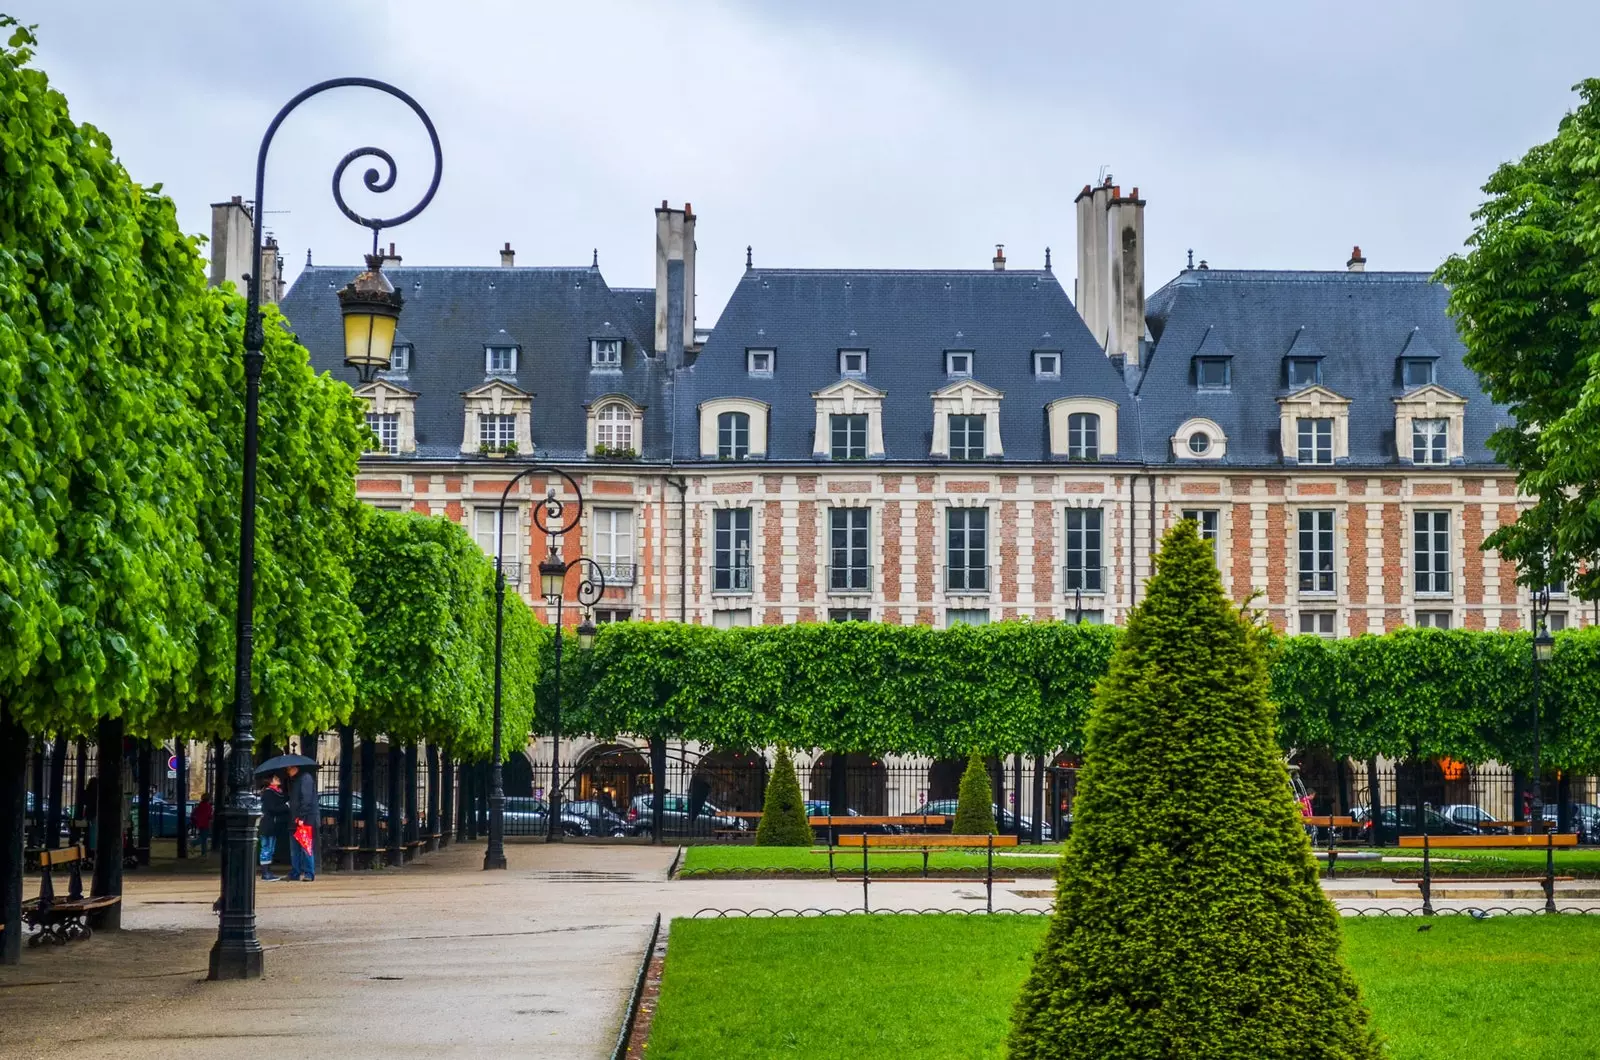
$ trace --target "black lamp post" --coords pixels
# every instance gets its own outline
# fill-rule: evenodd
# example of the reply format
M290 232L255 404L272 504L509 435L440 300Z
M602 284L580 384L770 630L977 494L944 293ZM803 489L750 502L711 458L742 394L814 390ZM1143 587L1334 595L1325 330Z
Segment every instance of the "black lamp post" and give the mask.
M1542 776L1542 672L1553 656L1554 639L1548 628L1549 591L1546 587L1533 593L1534 611L1534 634L1532 651L1534 767L1534 784L1532 806L1533 826L1535 830L1544 830Z
M555 607L554 679L552 772L546 842L559 842L565 840L560 818L562 780L560 771L561 713L562 614L566 576L575 567L585 572L578 586L576 598L585 611L577 632L580 650L586 651L592 648L595 632L589 609L603 596L605 585L603 569L590 557L582 556L563 564L553 541L549 555L540 565L541 586L547 603Z
M426 193L412 209L391 218L367 218L355 212L345 202L340 184L347 168L358 158L377 158L387 166L386 174L369 167L362 179L369 192L391 191L398 173L393 157L381 148L361 147L345 155L333 172L332 193L338 208L352 221L373 230L373 254L367 258L368 270L338 294L345 322L346 360L365 380L389 364L401 298L381 275L377 244L380 230L404 223L422 211L434 197L442 171L442 153L433 122L412 97L387 83L367 78L338 78L315 84L290 100L272 120L260 144L255 175L254 223L244 336L245 401L236 639L236 680L228 795L223 807L222 878L218 936L209 956L210 980L260 978L263 968L263 951L256 934L255 895L256 842L261 806L253 785L254 742L252 694L254 544L259 391L263 365L264 334L260 310L261 236L266 158L274 135L287 116L305 100L334 88L357 87L379 90L403 102L419 117L429 136L434 157L434 171Z
M559 469L531 464L512 478L504 487L497 511L496 530L496 620L492 756L490 779L488 839L483 869L506 869L504 848L503 727L502 683L504 598L505 588L503 533L506 508L510 492L524 478L534 473L560 478L576 499L569 503L558 498L554 485L547 490L545 498L532 509L532 522L550 541L550 557L539 564L541 595L548 601L553 595L558 605L556 653L556 724L557 760L552 772L559 778L559 686L561 649L559 603L568 569L577 563L561 565L556 542L579 525L584 505L578 481ZM551 799L551 821L558 820L559 792ZM602 576L592 598L597 600L605 585ZM591 643L593 627L585 620ZM580 627L580 642L584 631Z

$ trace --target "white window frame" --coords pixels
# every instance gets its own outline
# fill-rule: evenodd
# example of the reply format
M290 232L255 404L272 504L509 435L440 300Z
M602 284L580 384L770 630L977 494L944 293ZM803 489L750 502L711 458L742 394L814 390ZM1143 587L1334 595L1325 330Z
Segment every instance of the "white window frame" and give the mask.
M1213 544L1214 558L1220 557L1221 509L1204 509L1193 508L1180 510L1180 519L1195 521L1200 538Z
M1314 610L1308 609L1300 611L1299 620L1299 631L1301 635L1310 634L1330 639L1337 637L1337 611L1329 609Z
M749 507L715 509L713 514L712 527L712 592L719 594L739 593L748 594L753 590L753 510Z
M631 449L638 450L637 441L634 437L635 412L621 401L606 401L595 413L595 432L596 446L603 446L612 451Z
M393 345L390 365L385 374L393 376L407 376L410 370L414 351L413 344L401 342Z
M712 626L719 629L742 628L752 627L753 621L752 608L718 609L712 612Z
M496 548L500 538L496 531L501 509L497 506L482 506L473 509L473 519L472 530L474 539L485 554L492 560L497 557ZM506 524L504 529L505 559L513 563L522 554L519 537L520 523L519 510L508 505L504 510Z
M1060 351L1052 350L1038 350L1032 352L1034 377L1041 379L1061 379L1061 365L1062 355ZM1048 360L1050 367L1045 367Z
M1453 611L1444 609L1419 608L1415 613L1415 628L1429 628L1449 630L1454 628Z
M622 354L623 340L619 338L598 338L591 340L591 366L596 368L609 369L620 369L622 364Z
M750 376L760 378L769 378L773 376L775 369L775 358L776 352L774 348L747 348L747 372ZM763 367L759 364L763 359L765 363Z
M1447 509L1423 509L1412 512L1413 592L1418 597L1446 598L1453 595L1453 532L1451 511ZM1441 536L1444 545L1440 549Z
M1302 465L1326 466L1333 464L1335 449L1335 424L1333 418L1320 416L1304 416L1296 418L1297 450L1297 461ZM1325 453L1327 459L1321 459Z
M870 593L872 589L871 542L871 517L869 508L836 506L829 509L828 524L828 585L830 593Z
M868 622L872 621L870 608L829 608L828 613L828 619L829 623L840 622Z
M946 628L964 625L978 626L990 624L991 619L990 608L955 608L946 608Z
M730 460L734 461L748 459L750 451L751 422L749 413L741 410L727 410L716 413L717 449L716 455L719 460ZM742 444L739 437L742 431L743 437Z
M478 417L479 437L479 446L487 445L492 449L500 449L516 441L517 413L480 413Z
M1063 584L1065 593L1104 594L1106 587L1104 556L1104 519L1102 510L1098 507L1066 508L1063 517L1065 535Z
M520 353L520 348L515 345L490 345L485 347L485 374L490 375L517 375ZM508 354L509 367L495 367L496 356L502 354Z
M601 566L608 584L631 585L634 579L635 547L635 514L632 508L598 507L593 509L592 546L595 560Z
M831 413L828 420L829 434L828 458L839 461L849 461L866 460L870 451L870 419L868 413L859 411L851 413ZM848 421L844 426L846 441L842 456L836 443L836 426L841 420ZM853 427L854 421L859 421L860 431L859 455L851 455L856 448L856 433Z
M1100 417L1097 413L1085 411L1070 412L1067 419L1067 455L1070 460L1098 460L1100 452Z
M378 438L381 451L387 454L397 454L399 449L400 416L398 412L367 412L366 419L368 426Z
M980 413L951 413L948 418L949 442L949 459L960 461L973 461L986 459L988 455L987 436L987 415ZM957 424L960 420L961 429L959 446L957 439ZM974 426L978 445L973 445Z
M990 545L988 511L987 507L951 507L946 509L945 528L946 592L951 595L987 595L991 590L989 572ZM963 562L958 566L953 560L959 551ZM961 544L957 548L954 536L961 534ZM975 564L971 560L974 553L978 554L979 562ZM981 521L981 526L973 527L974 518ZM957 531L955 524L959 521L963 526ZM958 571L960 584L956 584Z
M1201 390L1224 391L1231 388L1231 358L1221 357L1196 357L1195 362L1195 381L1196 389ZM1219 364L1222 368L1223 379L1221 383L1206 383L1203 379L1203 371L1204 367L1211 364Z
M1432 358L1414 358L1402 358L1401 373L1402 377L1402 388L1409 389L1436 384L1436 361ZM1427 369L1427 378L1422 383L1408 381L1407 375L1412 366L1421 366Z
M1415 418L1411 419L1412 431L1412 463L1419 465L1444 465L1449 463L1449 418Z
M1298 511L1296 524L1297 580L1298 592L1304 596L1331 596L1336 591L1337 581L1337 519L1334 509L1306 508Z
M1289 357L1286 364L1286 382L1288 387L1292 389L1322 384L1321 358L1307 357ZM1308 365L1311 369L1311 379L1296 380L1295 375L1296 369Z
M945 367L946 375L951 378L972 378L974 370L974 350L946 350L945 355Z
M838 353L839 376L847 378L863 378L867 375L868 365L868 350L860 348L841 348ZM854 368L847 367L855 358L859 358L859 368Z

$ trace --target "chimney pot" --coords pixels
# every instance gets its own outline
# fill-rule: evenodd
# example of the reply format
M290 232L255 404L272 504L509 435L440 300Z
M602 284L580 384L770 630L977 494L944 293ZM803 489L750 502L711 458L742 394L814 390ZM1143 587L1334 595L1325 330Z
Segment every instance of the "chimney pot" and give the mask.
M508 240L504 245L500 252L500 261L501 267L509 268L514 266L514 260L515 252Z
M1139 198L1139 190L1137 186L1132 188L1131 199L1138 200Z
M1354 272L1364 272L1366 259L1362 254L1360 247L1357 245L1353 247L1351 256L1347 263L1347 271Z
M233 195L231 199L232 203L238 205L242 205L242 195Z
M661 202L661 209L665 210L669 208L667 199L663 199Z
M1003 244L997 244L994 258L992 260L993 267L995 271L1004 271L1006 263Z

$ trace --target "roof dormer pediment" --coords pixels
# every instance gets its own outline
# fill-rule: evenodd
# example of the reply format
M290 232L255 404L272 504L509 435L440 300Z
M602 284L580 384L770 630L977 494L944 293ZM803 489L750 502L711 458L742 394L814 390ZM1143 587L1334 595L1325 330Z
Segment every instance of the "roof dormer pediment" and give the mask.
M1424 385L1393 399L1397 405L1418 406L1429 408L1458 407L1467 405L1467 399L1436 383Z
M1004 393L973 379L961 379L931 393L931 397L937 400L948 400L959 401L977 399L998 400L1002 398Z
M885 392L872 387L857 379L843 379L811 394L814 400L844 398L880 400L885 396Z
M375 401L380 398L391 399L415 399L418 394L386 379L379 378L367 383L356 388L354 392L359 397Z
M464 392L463 396L470 400L484 400L505 399L528 400L536 396L531 392L526 391L504 380L492 380Z
M1351 403L1349 399L1342 396L1322 385L1311 385L1277 399L1281 406L1346 407Z

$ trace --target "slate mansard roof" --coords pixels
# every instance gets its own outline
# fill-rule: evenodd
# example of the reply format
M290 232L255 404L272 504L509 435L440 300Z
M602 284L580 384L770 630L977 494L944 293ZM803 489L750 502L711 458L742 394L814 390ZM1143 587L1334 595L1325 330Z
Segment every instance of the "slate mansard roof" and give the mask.
M931 394L955 382L945 374L945 351L973 350L973 380L1002 393L1000 427L1005 462L1049 462L1046 405L1060 397L1094 395L1119 404L1119 459L1137 459L1132 403L1121 376L1104 355L1051 271L962 271L749 269L745 272L707 342L683 380L678 397L678 459L698 462L697 408L707 400L730 397L755 398L771 405L767 460L811 462L814 458L815 405L810 396L840 380L838 353L843 349L868 350L866 384L883 392L884 463L948 462L929 458L934 413ZM776 350L772 378L752 378L747 371L746 352L751 348ZM1061 379L1034 378L1033 351L1060 351Z
M1465 351L1446 307L1448 291L1425 273L1207 270L1188 269L1148 298L1146 322L1155 341L1141 376L1133 376L1144 429L1143 459L1150 464L1174 464L1171 440L1176 429L1192 417L1214 420L1227 436L1226 455L1220 460L1182 461L1182 466L1199 471L1206 466L1284 466L1279 441L1279 398L1289 394L1284 365L1289 353L1322 357L1322 386L1349 400L1349 466L1405 467L1395 454L1395 399L1403 395L1398 363L1404 355L1436 358L1436 384L1466 400L1463 448L1465 465L1494 465L1486 437L1512 417L1483 393L1475 375L1463 362ZM1225 391L1197 390L1192 374L1194 357L1217 354L1232 357L1232 385Z
M596 267L394 267L383 270L405 299L397 339L413 346L410 372L380 376L416 393L417 452L387 459L460 459L465 421L463 393L486 383L485 346L510 344L520 347L516 375L495 377L533 394L531 428L538 457L579 461L586 452L586 403L608 394L621 394L644 407L643 460L664 459L668 456L668 412L662 399L666 368L648 353L653 343L655 291L609 287ZM343 335L336 291L362 270L356 266L307 266L279 307L310 354L314 367L356 386L356 373L343 365ZM623 339L622 370L591 371L590 339Z

